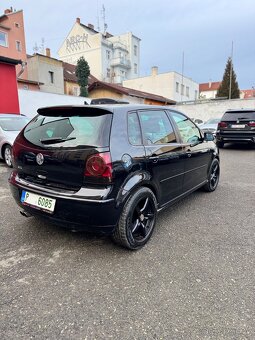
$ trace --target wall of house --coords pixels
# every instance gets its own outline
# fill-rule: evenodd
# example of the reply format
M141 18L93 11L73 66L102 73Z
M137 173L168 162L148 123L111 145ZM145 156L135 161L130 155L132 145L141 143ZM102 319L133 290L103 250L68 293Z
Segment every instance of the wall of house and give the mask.
M91 99L84 97L78 97L66 95L56 94L37 91L28 91L20 89L18 91L19 96L20 110L21 113L26 115L31 118L37 114L37 109L41 107L53 106L60 105L84 105L84 101L90 103Z
M3 63L0 63L0 113L19 113L19 107L18 94L17 85L16 74L15 65L11 65Z
M24 28L23 11L19 11L15 12L8 13L6 17L2 18L1 25L6 27L10 29L0 28L0 31L7 34L7 47L0 46L0 55L10 58L25 61L27 60L26 51L25 37ZM19 77L26 80L28 76L26 67L23 74ZM17 49L16 42L19 41L21 49L19 52ZM17 75L21 69L21 65L17 65L16 69Z
M41 90L45 92L64 94L64 82L62 62L50 57L45 56L36 54L32 57L28 59L28 71L29 79L35 81L43 83L40 87ZM51 81L50 72L52 72L53 76L53 84Z
M195 104L189 104L175 105L170 108L175 108L180 111L184 112L186 114L191 118L198 118L206 121L211 118L221 118L225 111L229 109L241 109L239 108L254 109L255 107L255 98L253 99L244 99L222 100L216 100L204 102L198 102Z
M197 98L199 91L199 85L189 78L184 77L180 74L175 72L171 72L159 74L157 72L157 67L153 67L151 76L137 78L131 80L127 80L123 82L123 86L134 89L163 96L169 99L171 99L177 102L180 101L185 101L194 100ZM181 94L181 87L182 83L184 86L184 95ZM187 95L186 90L188 86L189 91L189 95ZM178 83L178 93L176 87L176 83Z
M65 81L64 84L64 93L68 95L79 96L80 93L80 89L78 84L73 82L67 81Z

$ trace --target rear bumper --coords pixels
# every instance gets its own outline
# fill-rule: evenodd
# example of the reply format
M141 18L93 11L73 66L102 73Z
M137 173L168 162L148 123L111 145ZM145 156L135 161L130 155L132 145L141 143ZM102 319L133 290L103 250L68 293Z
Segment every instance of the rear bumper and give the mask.
M118 222L121 211L121 208L116 208L116 203L114 199L96 199L92 196L91 199L73 195L67 196L62 194L44 191L39 188L35 190L34 186L29 188L19 183L16 176L12 174L10 177L9 182L12 194L16 202L21 208L23 210L31 215L38 216L45 218L53 223L66 228L83 231L112 233ZM21 202L21 195L23 189L33 193L56 199L56 205L53 213L51 214L31 206L25 205Z
M216 139L217 141L230 142L254 142L255 144L255 130L251 131L231 131L225 130L227 131L218 131L216 134Z

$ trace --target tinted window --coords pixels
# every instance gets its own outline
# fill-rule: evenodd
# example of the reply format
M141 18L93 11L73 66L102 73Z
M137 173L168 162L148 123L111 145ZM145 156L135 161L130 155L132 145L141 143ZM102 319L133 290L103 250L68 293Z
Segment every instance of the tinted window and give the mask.
M160 144L171 143L176 142L175 132L174 134L173 128L165 112L163 111L152 110L150 111L141 111L139 114L142 130L144 140L146 144Z
M255 111L235 111L231 112L226 112L223 116L222 120L227 121L235 121L240 118L244 120L255 120Z
M20 131L29 121L29 119L24 117L0 117L0 127L5 131Z
M60 117L47 117L40 115L33 119L24 130L24 137L30 142L36 145L41 146L51 145L55 147L70 147L90 145L97 146L109 146L109 139L111 119L111 114L104 114L106 115L92 116L82 116Z
M134 145L141 145L142 143L141 133L140 128L139 121L136 113L129 113L128 116L128 134L129 142Z
M194 123L185 116L179 113L173 112L172 111L172 116L177 125L179 131L182 139L184 143L194 143L200 139L201 137L199 129L198 129Z

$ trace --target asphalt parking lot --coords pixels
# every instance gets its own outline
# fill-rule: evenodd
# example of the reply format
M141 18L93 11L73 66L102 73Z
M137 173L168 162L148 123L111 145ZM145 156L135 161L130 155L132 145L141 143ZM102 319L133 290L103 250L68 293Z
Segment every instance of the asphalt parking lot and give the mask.
M217 191L210 194L198 191L159 215L157 227L150 242L141 251L131 252L116 246L106 237L70 232L35 219L22 217L9 191L7 180L10 170L0 161L0 280L0 329L1 339L232 339L255 339L255 148L243 146L230 146L221 150L221 178Z

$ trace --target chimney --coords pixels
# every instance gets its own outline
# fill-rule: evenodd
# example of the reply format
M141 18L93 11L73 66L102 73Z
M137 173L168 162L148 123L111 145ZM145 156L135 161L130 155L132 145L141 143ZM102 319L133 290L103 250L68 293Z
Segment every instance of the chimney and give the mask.
M94 30L94 25L89 23L88 22L88 26L89 28Z
M80 18L78 16L76 19L76 23L80 24Z
M7 8L4 12L5 15L12 13L13 9L12 11L12 8L8 9Z
M158 75L158 67L157 66L153 66L151 69L151 75L154 76Z
M51 57L51 53L50 48L46 48L46 55L47 57Z
M211 88L212 84L211 80L209 80L209 90Z

